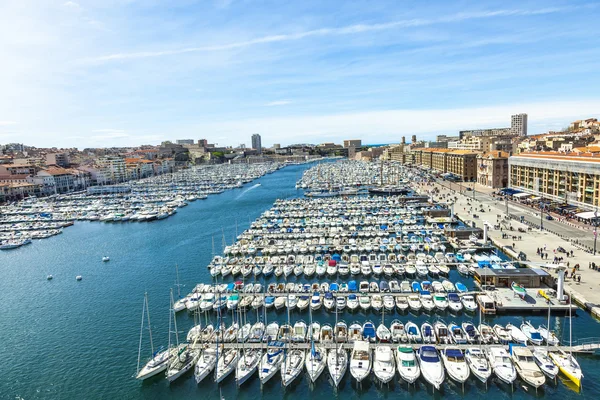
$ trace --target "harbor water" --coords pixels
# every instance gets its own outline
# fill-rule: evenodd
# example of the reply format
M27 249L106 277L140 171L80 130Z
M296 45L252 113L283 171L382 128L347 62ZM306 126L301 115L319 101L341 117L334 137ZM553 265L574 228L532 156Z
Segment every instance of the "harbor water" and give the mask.
M169 315L169 288L175 288L177 264L182 294L190 292L197 283L211 283L212 279L206 267L215 252L220 253L224 243L229 244L278 198L288 198L301 195L293 186L308 165L287 167L245 185L182 208L172 218L143 224L132 223L110 224L94 222L78 222L60 235L0 254L2 277L0 285L0 360L0 399L220 399L250 399L413 398L432 398L431 388L422 383L409 387L395 379L393 384L382 387L369 378L358 388L348 372L335 392L325 371L313 386L305 376L284 390L278 375L262 387L257 377L251 378L240 391L231 376L218 386L207 378L197 386L191 374L170 384L162 376L143 382L135 380L141 312L144 292L148 292L154 345L167 345L168 339ZM600 361L592 356L578 356L585 377L581 393L573 391L567 381L547 385L537 394L516 384L513 393L509 388L490 382L487 388L470 379L464 389L446 380L442 393L434 393L436 398L485 397L523 399L534 397L572 399L595 399L600 397ZM398 314L385 315L386 325L396 318L404 322L412 321L418 324L440 318L447 322L478 321L478 315ZM600 337L600 325L581 309L572 320L574 338ZM520 325L524 318L536 325L547 323L545 315L523 317L512 315L486 318L488 324L513 322ZM345 313L338 316L347 322L371 320L377 325L382 319L381 313ZM551 322L563 344L568 342L569 318L552 316ZM177 318L181 340L194 323L192 316L182 312ZM335 315L322 309L313 314L313 320L334 324ZM267 312L267 320L287 321L287 312ZM449 280L472 286L472 281L452 271ZM309 320L308 312L293 311L290 317L292 323L298 319ZM250 322L257 320L256 312L249 311L247 317ZM224 323L230 325L232 315L226 315ZM101 262L104 256L110 256L110 262ZM214 313L210 313L211 322L216 323ZM50 273L55 279L45 280Z

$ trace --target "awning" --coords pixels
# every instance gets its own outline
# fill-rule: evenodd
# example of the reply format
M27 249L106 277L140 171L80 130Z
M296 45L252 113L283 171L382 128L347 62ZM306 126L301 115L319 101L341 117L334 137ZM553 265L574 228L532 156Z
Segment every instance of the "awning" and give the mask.
M518 198L523 198L528 196L532 196L531 194L522 192L523 193L519 193L513 194L513 197Z
M595 218L595 212L587 211L589 212L584 212L576 214L574 215L577 217L583 219L591 219Z

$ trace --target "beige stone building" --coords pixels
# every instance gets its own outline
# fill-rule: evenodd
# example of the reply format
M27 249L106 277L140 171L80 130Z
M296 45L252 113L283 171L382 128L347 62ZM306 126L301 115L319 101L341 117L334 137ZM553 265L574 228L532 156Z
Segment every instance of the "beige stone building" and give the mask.
M505 152L497 151L495 152L490 152L479 154L477 157L477 183L493 188L503 188L508 186L508 162L509 154Z

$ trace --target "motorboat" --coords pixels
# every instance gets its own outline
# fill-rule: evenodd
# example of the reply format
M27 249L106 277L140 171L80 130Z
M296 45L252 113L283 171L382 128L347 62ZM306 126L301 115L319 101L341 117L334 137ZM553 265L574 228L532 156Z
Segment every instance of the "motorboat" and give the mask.
M363 339L370 342L375 342L376 338L376 330L374 324L370 321L366 321L363 325L362 329Z
M333 329L330 324L325 324L321 326L320 333L320 337L319 342L322 343L329 343L333 342L334 337L333 333Z
M304 367L306 354L305 350L297 349L290 349L284 361L281 366L282 383L285 388L290 384L299 376L301 372Z
M408 341L408 337L404 327L404 324L398 320L393 320L390 326L391 338L393 342L398 343L403 343Z
M315 342L319 342L320 338L321 325L317 322L313 322L308 328L308 334L307 338L309 341L311 340Z
M369 342L365 341L356 341L353 348L350 359L350 371L353 378L359 383L366 378L369 374L371 370L371 356L370 351Z
M413 343L418 343L422 342L422 337L419 328L416 324L411 321L406 323L405 327L408 340L408 342Z
M415 294L411 294L409 295L408 295L407 299L409 306L412 311L417 312L421 310L422 306L419 296L420 295Z
M426 381L433 386L434 389L439 390L445 378L444 366L435 347L430 345L424 345L419 348L416 353L420 368L421 374Z
M306 340L307 332L307 326L305 322L301 320L294 323L291 339L292 342L303 342Z
M532 352L535 361L538 366L543 373L550 379L555 380L559 372L559 368L552 360L549 356L547 349L537 348Z
M305 367L310 379L313 384L317 380L325 368L327 361L327 350L323 347L316 347L313 345L309 351L306 357L305 363Z
M554 332L548 330L545 325L540 325L538 329L539 332L542 337L547 344L551 346L555 346L559 345L560 342L558 338L555 334Z
M297 304L297 308L302 311L306 309L309 305L311 300L309 296L305 295L301 295L298 300Z
M203 350L195 366L194 371L194 376L196 383L199 383L211 373L214 369L216 365L217 361L216 347L212 348L207 348Z
M425 311L432 311L435 307L435 305L433 301L431 293L428 291L422 290L419 294L419 299L422 305L423 309L425 309Z
M459 348L455 347L446 347L440 351L442 360L450 378L463 385L468 378L470 374L470 370L465 359L463 352Z
M310 304L311 309L314 311L320 309L320 308L322 304L322 300L319 292L314 292L311 299Z
M398 311L398 312L402 313L406 312L409 308L410 307L406 296L395 296L395 304Z
M480 335L475 325L470 322L467 321L462 323L462 328L466 335L466 338L469 343L478 343L480 339Z
M526 335L516 326L512 325L510 323L506 325L506 330L510 333L512 341L516 343L524 344L525 346L528 342L528 339Z
M324 294L323 304L326 309L330 311L335 307L335 300L333 294L330 292L328 292Z
M525 287L513 281L511 284L511 288L514 294L522 298L523 300L527 295L527 291Z
M479 348L476 347L466 348L465 354L465 358L468 365L473 375L474 376L483 383L486 383L491 375L492 371L490 367L486 356L484 352Z
M437 309L441 311L445 311L449 306L449 302L448 297L445 293L435 293L433 296L433 301L436 308Z
M371 301L370 297L366 294L361 294L359 297L359 304L360 308L364 311L367 311L371 306Z
M391 339L391 334L390 330L385 324L381 323L377 328L376 332L376 336L379 341L379 342L383 342L385 343L390 341Z
M451 336L454 343L459 344L466 344L468 340L464 331L460 326L452 322L449 326L450 337Z
M284 356L282 348L271 348L263 355L259 364L259 376L261 384L264 384L275 375L282 365Z
M440 321L436 321L434 324L434 330L440 344L451 344L453 341L448 329L448 327L444 323Z
M264 334L265 334L265 325L262 321L258 321L251 327L248 342L256 343L257 342L261 342Z
M336 342L347 342L348 338L348 330L347 325L344 321L340 321L335 324L334 331L334 335Z
M434 329L432 325L426 322L421 325L421 331L422 339L423 343L435 344L437 341Z
M279 327L279 330L277 334L277 340L281 342L288 342L291 340L292 332L292 328L293 327L288 324L284 324Z
M463 305L459 296L457 293L451 292L452 293L448 293L447 297L448 303L448 308L449 308L451 312L457 313L461 311L463 309Z
M348 342L352 342L363 339L362 332L362 325L356 322L353 322L350 326L348 330Z
M491 368L494 373L499 380L507 384L512 385L518 375L512 361L507 351L503 347L497 346L492 346L487 348L486 355Z
M239 359L236 367L235 378L237 386L240 386L255 373L262 357L262 351L258 349L244 349L242 354Z
M420 374L420 369L415 356L414 350L409 346L398 346L395 353L396 363L398 372L401 378L407 382L412 384L419 378Z
M482 323L478 326L478 330L480 335L481 343L486 344L488 344L499 343L499 339L496 336L492 328L488 325Z
M350 311L355 311L359 306L359 302L358 297L354 294L349 294L347 300L347 306Z
M561 373L571 380L577 387L581 387L581 380L583 377L582 371L577 361L572 354L569 354L561 350L557 352L550 352L548 355L552 360L558 367Z
M347 301L346 298L346 296L336 296L335 299L335 310L338 312L342 311L345 309Z
M471 295L462 295L461 298L462 303L464 308L466 312L474 312L477 308L477 304L473 296Z
M545 376L541 371L535 362L532 352L528 348L523 345L517 345L511 344L509 347L509 351L516 370L519 376L523 381L536 389L536 390L544 384L546 380Z
M384 345L380 346L376 346L374 353L373 362L373 371L376 377L383 383L387 383L394 378L395 372L395 361L393 352L391 347Z
M377 294L373 294L371 297L371 307L373 310L378 312L381 311L381 310L383 306L383 300L381 295Z
M338 387L341 380L345 374L347 369L348 362L348 358L346 350L342 349L340 345L340 349L333 349L329 350L327 357L327 362L328 370L333 382L335 387Z
M237 335L237 339L239 343L241 343L246 342L249 338L251 330L252 325L249 323L247 323L238 329Z
M394 297L388 294L389 295L386 295L382 296L383 303L383 307L384 307L386 312L390 312L394 311L395 305Z
M497 324L495 324L493 328L494 333L498 339L499 343L507 345L511 340L511 335L510 331L505 328L504 326Z
M528 341L535 345L539 345L543 344L544 341L542 337L540 332L532 326L532 325L529 321L524 323L523 323L520 328L523 334L527 337Z

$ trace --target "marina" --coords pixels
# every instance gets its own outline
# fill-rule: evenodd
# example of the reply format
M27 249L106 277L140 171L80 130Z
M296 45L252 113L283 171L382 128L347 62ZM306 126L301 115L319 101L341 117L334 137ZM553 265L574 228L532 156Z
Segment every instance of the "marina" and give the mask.
M524 302L509 288L497 287L484 293L527 303L533 298L542 310L535 313L524 311L507 313L485 314L476 300L483 292L476 279L479 271L522 269L519 263L473 236L457 240L445 234L461 226L445 205L377 197L295 199L294 183L305 166L291 166L258 179L256 189L235 188L201 202L195 202L164 222L162 230L143 224L96 224L83 221L53 240L63 253L54 253L55 261L34 267L34 260L51 251L46 241L30 248L1 253L11 267L9 281L18 282L12 266L20 265L21 276L34 278L36 273L49 301L67 300L77 312L59 317L51 307L41 306L42 318L33 326L51 326L64 317L81 325L76 334L103 335L127 348L126 352L110 350L105 362L120 373L107 375L86 361L87 368L46 393L75 386L73 380L95 381L133 398L181 398L203 393L210 397L240 398L262 392L265 397L279 398L284 395L321 396L318 392L343 394L408 392L417 397L430 397L430 393L441 392L444 397L509 393L518 398L536 390L516 375L507 386L488 361L489 375L484 386L475 372L458 385L444 363L452 353L458 360L475 360L478 348L487 357L499 350L511 357L508 341L496 343L487 328L516 326L522 334L528 321L536 330L548 325L561 346L527 343L528 351L549 349L550 353L573 352L586 378L595 367L595 359L584 354L595 351L593 322L587 313L573 310L571 320L559 302L544 305L537 297L536 289L528 287ZM558 380L549 380L537 389L542 393L576 396L577 390L561 372ZM106 326L89 325L84 308L121 310L100 315ZM150 293L143 307L153 315L144 323L139 343L140 286ZM144 367L150 354L156 373L139 383L135 367L139 349L138 368ZM442 342L435 330L442 323L450 331L455 324L458 342ZM407 359L416 367L435 359L435 365L412 373L398 367ZM79 354L64 345L63 338L50 337L51 346L66 354ZM473 327L492 342L465 339ZM361 374L354 360L370 361L368 374ZM152 242L157 250L145 255L136 249ZM349 311L349 296L356 295L359 304L355 311ZM94 295L82 308L76 296ZM40 368L47 369L57 361L42 359ZM593 391L593 380L584 378L582 386ZM193 296L199 307L192 311L186 307ZM319 324L319 340L311 340L315 324ZM93 251L83 243L104 243ZM81 389L72 389L68 397L84 394ZM432 375L435 369L444 372L444 380ZM369 309L360 307L360 297L368 301ZM258 307L241 302L257 298ZM81 274L86 278L76 284L72 277ZM14 373L22 373L25 364L17 364ZM446 310L436 309L435 295L444 295L436 301ZM418 311L403 303L411 298ZM394 374L384 372L393 360ZM211 325L213 336L201 334ZM89 265L89 257L96 257L97 266ZM267 330L276 336L265 341ZM185 298L184 309L174 310ZM406 342L402 338L400 324L406 332ZM267 310L266 299L272 297L272 304ZM4 293L3 301L15 302ZM169 296L169 287L173 288L173 303ZM352 264L360 265L353 275ZM28 304L21 311L32 312ZM54 279L45 280L50 271ZM204 300L206 311L199 309Z
M146 222L164 219L173 215L181 208L196 200L205 200L208 196L222 193L226 190L238 188L268 173L272 173L283 166L277 163L245 165L223 165L203 166L130 182L122 185L89 187L87 192L52 196L48 198L31 198L12 204L0 207L0 250L9 250L31 243L32 239L43 239L62 233L62 229L71 226L77 221L97 221L109 223L138 222Z

